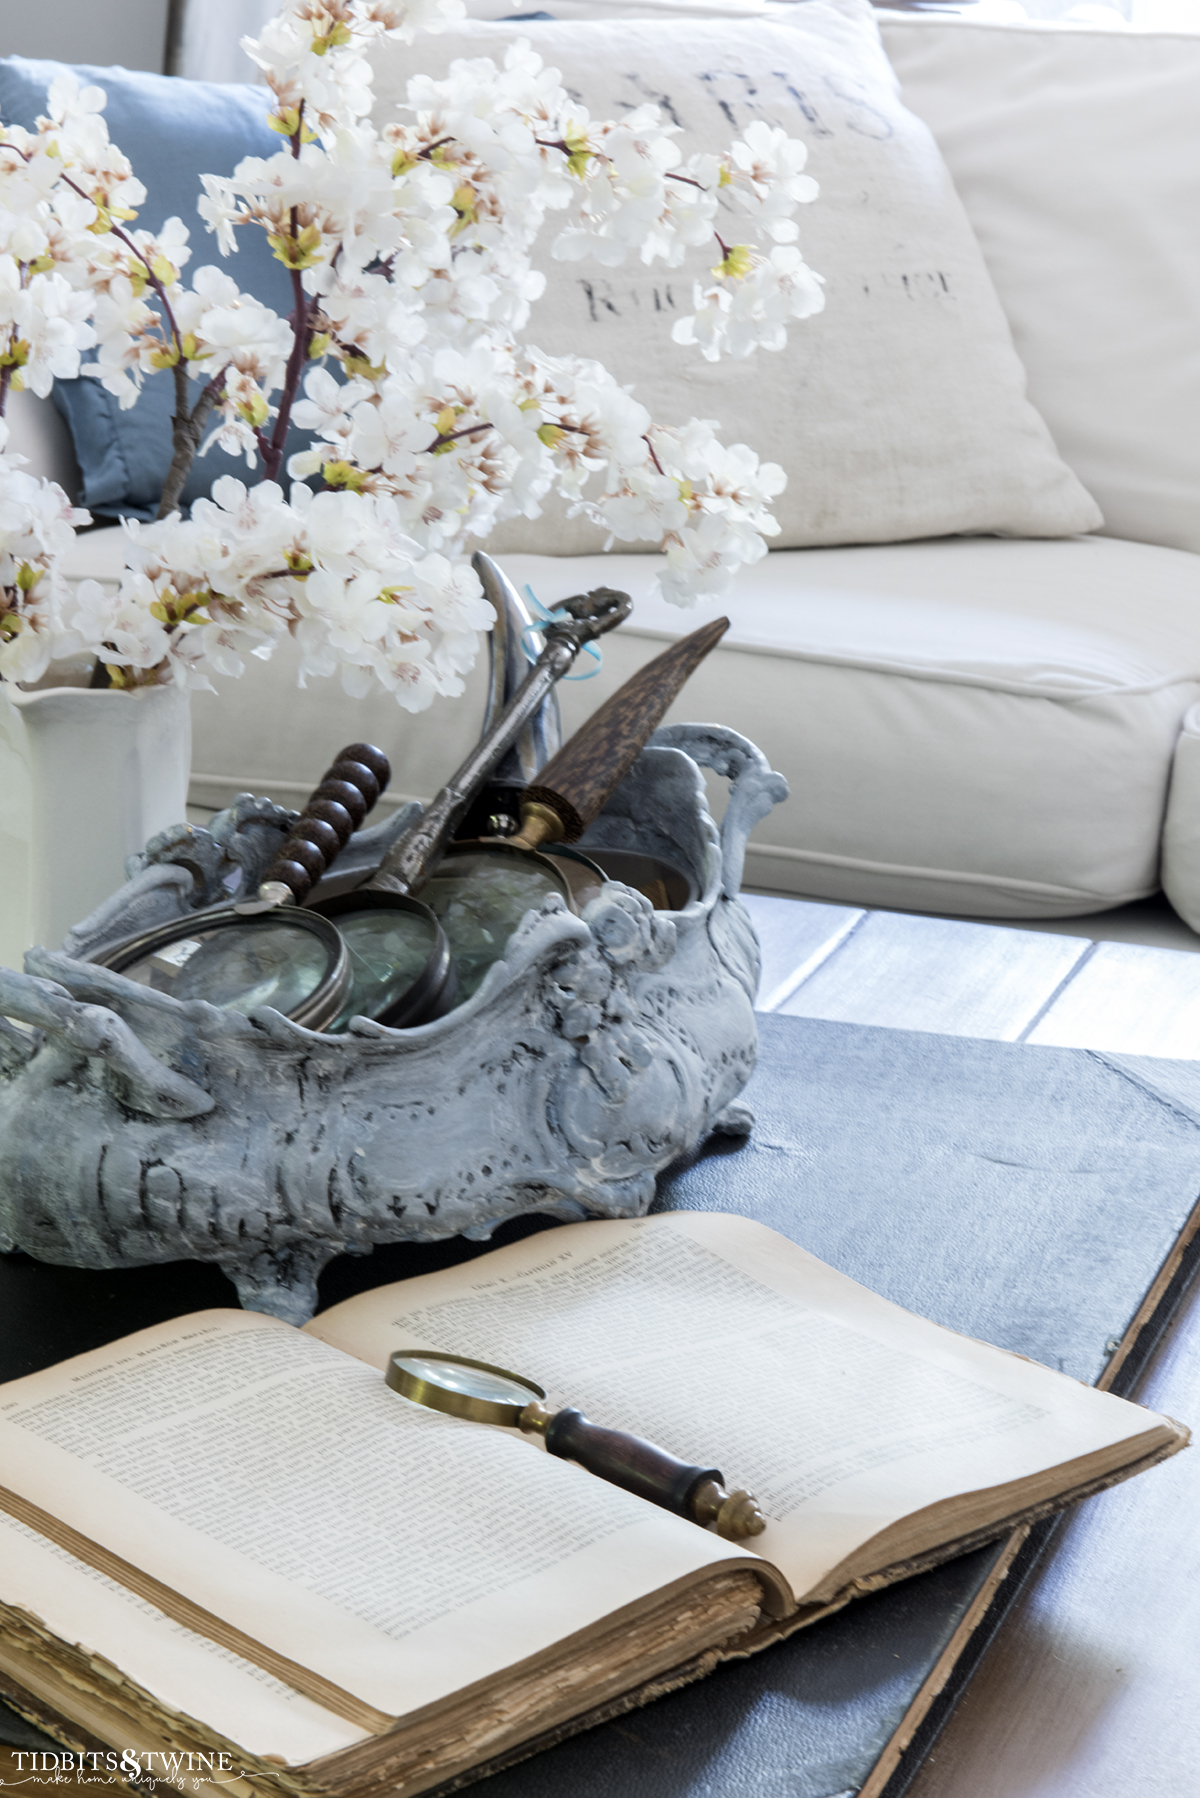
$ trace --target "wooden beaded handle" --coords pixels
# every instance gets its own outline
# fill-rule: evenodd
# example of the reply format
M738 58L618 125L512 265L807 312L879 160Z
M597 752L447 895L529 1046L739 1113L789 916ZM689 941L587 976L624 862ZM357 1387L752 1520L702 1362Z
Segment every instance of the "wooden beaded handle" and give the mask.
M262 886L276 882L288 887L297 903L302 902L373 807L390 780L390 765L385 754L372 744L354 743L342 749L315 789L298 821L293 825L264 876Z

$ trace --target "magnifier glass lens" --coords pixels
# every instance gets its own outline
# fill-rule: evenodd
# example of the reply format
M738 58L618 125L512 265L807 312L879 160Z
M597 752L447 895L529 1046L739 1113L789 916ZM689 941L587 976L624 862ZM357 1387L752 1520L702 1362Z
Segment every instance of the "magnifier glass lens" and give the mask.
M532 1395L529 1388L495 1373L450 1362L428 1359L415 1354L394 1357L395 1363L405 1371L432 1385L481 1400L523 1407L529 1403Z
M552 873L518 854L478 852L453 855L441 862L421 895L440 921L448 939L458 973L460 1000L468 998L478 988L488 968L503 955L509 938L528 911L539 908L546 895L562 892Z
M247 1014L258 1006L271 1006L286 1014L315 992L328 971L328 953L322 941L311 932L266 919L197 932L168 943L121 970L126 977L182 1000L202 999L218 1007Z
M379 908L339 914L335 920L350 957L352 980L349 993L337 1018L326 1027L334 1032L344 1030L350 1018L360 1014L372 1018L387 1010L420 976L433 953L437 939L433 922L415 912Z

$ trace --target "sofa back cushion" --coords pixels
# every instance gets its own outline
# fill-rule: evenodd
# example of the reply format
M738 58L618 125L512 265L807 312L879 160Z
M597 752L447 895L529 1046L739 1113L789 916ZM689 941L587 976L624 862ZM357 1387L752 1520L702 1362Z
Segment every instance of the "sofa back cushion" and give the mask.
M932 127L966 207L1029 375L1029 391L1065 458L1100 503L1110 535L1198 551L1200 543L1200 35L977 23L961 18L892 14L881 19L883 42L902 82L903 99Z
M225 261L196 211L201 171L229 175L244 155L273 155L281 140L267 126L265 88L199 83L119 68L70 65L80 83L100 86L108 96L105 114L110 136L129 158L148 195L135 225L157 231L169 216L179 216L189 228L193 257L184 271L185 282L199 265L222 262L242 287L286 316L292 305L290 279L259 232L240 234L238 255ZM136 404L128 411L92 377L56 382L51 396L70 428L81 477L79 502L100 513L153 519L172 454L171 419L174 408L174 382L169 372L149 377ZM46 110L48 87L66 66L57 62L14 57L0 60L0 120L30 129ZM247 475L246 463L215 448L195 461L182 498L186 507L223 474Z
M826 311L790 328L786 350L712 363L671 339L671 321L692 311L692 284L716 258L701 248L680 271L630 260L616 270L540 256L549 281L528 328L528 338L553 354L579 353L602 361L666 425L697 417L716 419L726 442L744 442L788 472L788 487L772 507L783 526L775 547L882 541L969 532L1054 536L1094 528L1098 510L1058 455L1043 423L1024 396L1024 375L985 265L931 133L902 103L866 0L812 0L777 18L614 19L472 23L452 32L381 48L376 65L376 122L385 121L413 71L443 74L455 57L495 57L523 35L596 117L612 117L653 99L680 122L679 150L720 149L758 118L805 140L821 196L799 213L801 249L826 282ZM585 519L548 511L542 519L505 526L496 546L574 554L600 546L604 536ZM548 247L557 230L552 213L544 236Z

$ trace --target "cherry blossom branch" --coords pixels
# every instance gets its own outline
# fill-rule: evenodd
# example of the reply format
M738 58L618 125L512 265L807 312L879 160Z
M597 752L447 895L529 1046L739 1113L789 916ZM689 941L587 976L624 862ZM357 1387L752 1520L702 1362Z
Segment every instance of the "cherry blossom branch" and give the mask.
M569 95L534 58L501 74L485 61L457 63L448 80L410 92L418 124L391 134L370 124L361 52L340 21L393 10L348 0L322 7L290 0L251 48L277 100L278 154L206 180L199 214L227 253L237 223L264 224L292 285L290 315L281 315L212 268L183 283L171 231L139 229L130 167L91 117L96 101L65 81L52 101L57 166L43 162L51 141L15 134L19 161L1 166L0 243L11 261L20 239L11 220L29 212L48 247L19 302L20 329L0 328L0 412L11 388L73 372L98 335L104 386L128 404L153 369L173 368L173 450L157 522L130 539L128 575L115 596L92 583L70 590L54 573L65 533L79 518L59 491L0 457L0 545L22 571L21 592L0 598L21 620L0 643L0 677L34 679L65 632L99 650L117 688L170 680L201 686L210 667L234 674L244 654L266 655L290 625L280 596L317 569L306 609L305 673L353 670L353 690L377 676L407 709L459 688L487 613L465 559L465 541L552 489L609 524L623 542L658 536L672 549L661 590L682 603L726 585L737 567L763 553L783 472L739 444L727 450L702 420L664 429L613 376L578 359L548 360L520 340L532 291L532 249L545 212L562 205L564 172L579 181L557 250L570 259L612 239L675 265L724 223L713 160L681 155L662 116L574 126ZM677 320L673 340L700 344L707 359L778 345L777 312L801 319L821 307L819 282L793 249L729 248L716 231L724 279L751 274L733 308L723 282L696 297L697 318ZM753 188L755 241L815 188L799 178L805 149L760 121L747 128L746 149L763 180ZM189 469L214 421L222 443L249 450L255 473L218 483L196 522L177 517ZM324 469L326 493L289 501L282 481L298 412L317 440L291 461L298 474ZM471 122L495 116L504 157L489 157ZM197 603L215 556L220 568L217 604ZM582 491L593 470L609 470L598 503ZM624 170L623 151L645 155L644 179ZM422 0L422 9L449 15L457 0ZM736 146L720 184L747 159ZM696 200L672 201L676 185L692 186ZM464 399L464 384L494 398Z
M172 419L173 457L164 485L157 514L158 519L168 517L176 508L190 469L198 453L204 426L224 384L226 372L224 368L205 385L194 406L190 406L190 381L187 364L182 357L173 367L175 390L175 412Z
M490 421L484 421L474 426L466 427L447 433L439 433L422 453L431 454L453 441L491 430L493 427Z
M122 228L109 217L108 229L143 265L146 271L148 285L152 287L164 309L174 344L178 349L180 341L176 322L162 282L155 273L149 260ZM69 176L64 171L58 178L80 197L95 207L98 217L103 216L104 208ZM28 164L33 160L32 156L12 144L0 144L0 150L10 150Z
M281 470L292 410L311 343L313 317L319 303L317 297L305 295L300 270L294 267L290 270L294 304L290 319L293 341L285 373L285 381L274 429L269 440L256 426L255 434L263 464L262 480L277 481ZM297 113L296 129L289 139L294 160L300 157L306 100L302 98ZM299 226L298 209L293 205L289 214L291 241L299 249Z
M264 466L262 479L275 481L279 478L292 410L308 355L312 333L312 317L319 303L319 297L305 295L299 270L293 269L291 273L294 299L294 309L290 319L293 335L293 342L286 369L285 380L275 426L268 442L261 432L256 431ZM298 222L297 209L293 207L290 215L293 241L298 237Z
M170 348L175 358L172 367L175 389L175 408L172 418L172 457L156 516L160 519L174 511L199 448L203 427L216 397L216 383L210 382L202 392L193 409L190 404L190 381L178 326L165 287L145 253L110 217L109 230L141 263L146 272L147 282L159 300L170 332ZM103 212L97 201L64 172L60 177L64 184L95 207L99 217ZM0 368L0 418L4 413L11 377L11 367ZM3 145L29 163L33 158L13 145Z

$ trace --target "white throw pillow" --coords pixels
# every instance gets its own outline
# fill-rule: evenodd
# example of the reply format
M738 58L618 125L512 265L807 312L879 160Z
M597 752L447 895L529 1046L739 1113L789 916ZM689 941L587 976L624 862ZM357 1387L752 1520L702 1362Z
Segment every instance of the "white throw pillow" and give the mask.
M821 197L800 214L801 246L810 265L825 276L827 305L821 316L791 326L786 350L713 364L670 338L671 322L692 310L692 281L712 260L701 250L691 271L633 264L614 270L540 257L550 279L529 326L529 338L553 354L580 353L602 360L664 424L713 417L727 442L743 442L786 469L790 482L775 507L782 529L775 547L883 541L977 531L1051 537L1092 529L1101 521L1091 498L1058 456L1045 425L1025 398L1023 372L980 252L931 133L902 104L867 0L811 0L782 18L608 19L567 23L473 23L453 33L381 49L375 90L384 102L403 99L405 78L417 70L441 75L456 56L495 56L524 35L596 116L613 116L653 99L679 121L681 156L697 148L718 149L758 117L805 139ZM584 554L604 541L596 527L559 511L506 526L488 547Z
M882 22L883 41L900 76L904 99L933 129L965 204L1029 375L1029 390L1065 458L1098 500L1111 535L1198 551L1200 539L1200 36L977 23L967 19L886 15Z

